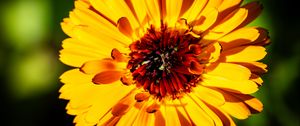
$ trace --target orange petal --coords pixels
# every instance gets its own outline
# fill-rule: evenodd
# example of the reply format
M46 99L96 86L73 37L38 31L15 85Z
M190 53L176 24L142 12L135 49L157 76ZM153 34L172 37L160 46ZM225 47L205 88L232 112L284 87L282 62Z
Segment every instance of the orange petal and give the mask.
M127 62L128 60L128 58L123 55L118 49L114 48L111 53L111 57L115 60L119 62Z
M146 100L150 97L150 94L147 92L140 92L142 93L138 93L135 95L135 99L138 103L139 102Z
M214 43L209 45L205 48L203 49L204 51L202 52L207 53L205 54L209 56L208 59L210 63L216 62L219 58L222 48L220 44L217 42Z
M189 68L188 69L190 73L195 74L201 74L203 71L204 66L203 66L198 62L192 61Z
M95 75L95 76L92 80L93 83L98 84L108 84L112 83L116 81L119 81L121 77L124 73L123 71L104 71L100 73Z
M120 80L124 85L130 85L134 83L132 76L129 76L123 75Z
M132 36L133 30L128 19L125 17L121 17L118 21L117 26L120 32L127 36L127 37L131 38Z
M156 103L153 103L153 104L147 107L146 111L149 113L153 113L157 111L160 107L160 105Z
M134 99L135 95L136 92L134 91L132 92L127 96L126 96L115 105L112 108L111 112L113 116L121 116L128 112L130 108L134 105L135 101Z
M89 61L83 64L80 69L81 71L87 74L94 74L99 73L104 71L113 70L117 68L116 63L115 61L108 59L102 59L104 60L99 60Z

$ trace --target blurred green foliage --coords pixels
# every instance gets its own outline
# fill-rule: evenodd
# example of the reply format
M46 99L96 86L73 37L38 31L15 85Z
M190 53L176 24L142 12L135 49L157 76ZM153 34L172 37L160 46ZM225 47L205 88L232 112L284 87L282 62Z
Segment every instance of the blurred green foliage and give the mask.
M65 102L58 100L58 90L61 85L58 79L61 73L69 68L58 61L58 52L60 48L61 41L67 37L60 29L60 21L67 16L73 5L73 1L53 0L11 0L1 2L0 8L1 20L0 67L3 72L1 74L2 87L1 95L6 96L2 99L10 103L5 104L11 108L4 112L10 113L4 119L12 125L40 125L50 117L53 119L51 124L58 125L68 125L72 124L72 117L67 116L64 110ZM269 30L272 39L272 43L268 48L268 56L263 61L269 65L269 73L263 76L264 83L260 90L255 94L264 104L264 111L259 114L253 115L246 120L238 121L238 125L243 126L269 126L273 125L284 126L300 126L299 103L298 97L299 81L300 47L299 30L299 11L290 9L297 8L293 1L289 2L282 0L260 0L263 4L265 8L261 16L249 25L254 26L261 26ZM246 0L245 3L249 2L254 0Z

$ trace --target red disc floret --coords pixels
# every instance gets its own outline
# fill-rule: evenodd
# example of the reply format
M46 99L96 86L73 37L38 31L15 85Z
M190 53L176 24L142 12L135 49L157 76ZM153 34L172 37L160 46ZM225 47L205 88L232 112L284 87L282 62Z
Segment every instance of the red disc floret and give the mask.
M204 65L202 65L197 57L201 54L201 47L199 43L200 38L195 37L187 32L189 31L182 32L175 30L169 29L165 26L156 31L154 27L149 28L147 32L140 40L136 41L130 45L131 54L129 54L130 58L127 68L129 69L138 88L142 88L147 91L151 94L160 99L166 96L169 96L174 99L180 97L182 93L190 92L192 87L195 87L203 70Z

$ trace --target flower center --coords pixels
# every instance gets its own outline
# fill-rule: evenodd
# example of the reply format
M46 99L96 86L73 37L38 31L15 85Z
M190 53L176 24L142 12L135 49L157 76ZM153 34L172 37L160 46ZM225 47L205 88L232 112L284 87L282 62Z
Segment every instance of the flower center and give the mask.
M130 47L131 53L129 54L130 58L127 68L129 68L137 87L142 88L146 91L158 98L162 98L167 96L173 98L173 99L181 97L182 93L186 93L190 92L192 87L195 87L197 82L199 81L199 77L202 73L204 65L201 63L201 59L198 58L201 53L201 45L198 43L201 37L194 37L189 30L183 31L169 29L165 26L161 27L160 30L155 30L155 28L151 26L148 30L146 34L139 40L131 44Z

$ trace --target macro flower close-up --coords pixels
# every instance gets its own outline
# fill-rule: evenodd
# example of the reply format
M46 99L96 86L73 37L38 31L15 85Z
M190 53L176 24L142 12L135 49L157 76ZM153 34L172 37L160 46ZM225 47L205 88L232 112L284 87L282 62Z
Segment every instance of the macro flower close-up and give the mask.
M271 42L267 30L258 26L246 26L259 16L262 11L262 5L258 2L253 2L242 4L243 0L76 0L74 9L70 12L69 17L63 19L61 24L62 30L70 37L63 40L59 57L60 61L73 68L63 73L59 78L63 84L59 91L61 99L69 100L66 109L68 114L75 116L74 121L75 125L99 125L142 126L146 125L165 126L173 126L178 125L187 126L191 125L204 126L231 126L236 125L233 118L241 120L248 118L251 114L260 113L263 109L263 104L256 98L252 94L258 91L263 82L261 75L267 72L267 65L260 61L267 55L265 47Z

